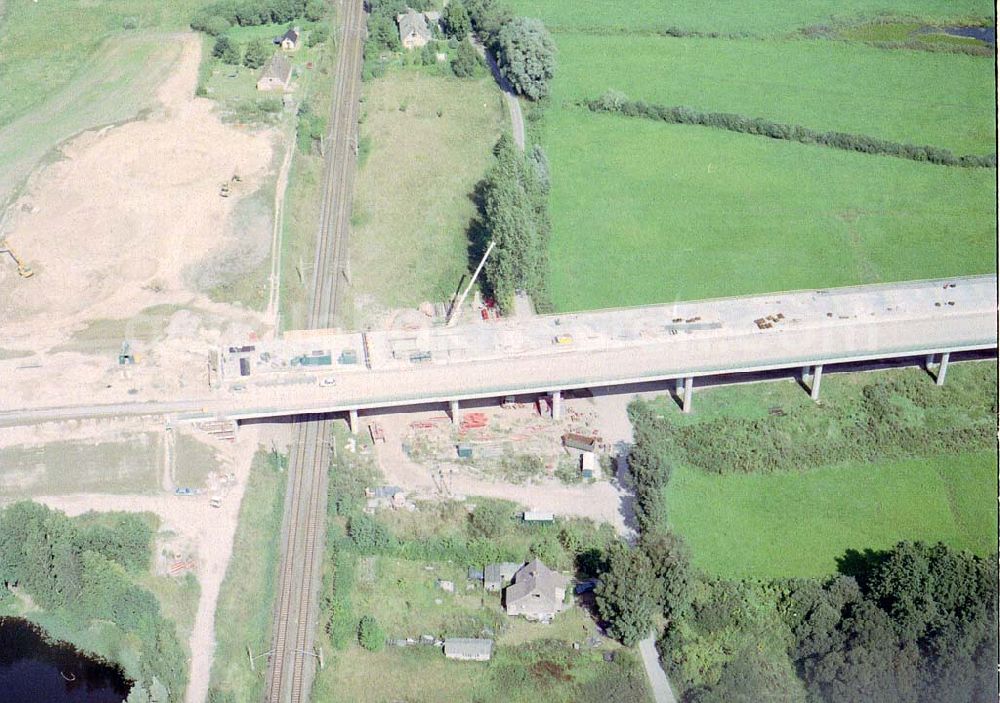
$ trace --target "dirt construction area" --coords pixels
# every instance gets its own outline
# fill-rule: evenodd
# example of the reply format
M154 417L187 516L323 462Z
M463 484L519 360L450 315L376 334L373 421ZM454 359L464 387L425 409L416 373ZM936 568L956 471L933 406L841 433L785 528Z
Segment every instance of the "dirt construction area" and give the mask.
M136 326L128 321L150 308L160 314L166 343L181 354L188 348L202 354L206 342L232 322L260 331L263 317L228 304L212 303L192 281L205 279L205 268L229 250L246 251L248 236L263 237L267 251L270 241L270 222L258 232L236 231L234 213L243 197L259 188L273 169L278 139L277 130L243 128L222 123L208 99L195 97L202 43L194 34L171 37L183 47L173 71L156 92L161 106L144 119L81 134L63 146L58 160L32 175L24 192L0 219L0 235L35 273L32 278L22 279L7 256L0 263L0 359L18 357L18 375L35 399L41 385L59 388L53 379L65 376L62 392L67 395L102 381L101 372L79 355L87 349L72 344L100 321L107 337L120 343ZM232 196L219 197L222 183L232 184ZM212 319L190 315L190 309L204 310ZM170 365L171 354L159 357L161 368ZM32 371L33 363L44 364L44 372Z
M631 432L626 413L628 396L585 395L564 400L564 416L558 422L540 414L538 405L521 398L505 407L490 405L460 409L458 426L441 410L362 417L362 429L373 439L376 462L387 484L401 488L409 498L425 499L479 496L507 499L533 510L564 516L584 517L612 525L622 536L632 535L631 495L621 481ZM582 478L580 468L580 451L564 446L563 437L568 433L599 438L595 479ZM459 447L473 456L460 458Z

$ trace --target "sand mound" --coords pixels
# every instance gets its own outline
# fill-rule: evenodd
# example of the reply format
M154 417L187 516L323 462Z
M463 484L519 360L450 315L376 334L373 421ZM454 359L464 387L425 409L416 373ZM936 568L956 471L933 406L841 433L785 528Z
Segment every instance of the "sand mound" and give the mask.
M163 109L147 119L83 134L64 146L62 159L35 174L26 193L15 205L6 236L17 252L37 273L33 279L20 281L7 261L0 264L0 327L7 326L14 337L30 336L36 348L47 346L90 319L129 317L149 305L190 302L197 294L183 276L184 270L240 242L229 221L238 197L221 198L220 185L236 174L240 175L239 194L254 192L271 164L274 137L271 131L251 132L223 124L212 110L212 101L194 96L202 45L195 35L177 35L184 48L175 70L157 92Z

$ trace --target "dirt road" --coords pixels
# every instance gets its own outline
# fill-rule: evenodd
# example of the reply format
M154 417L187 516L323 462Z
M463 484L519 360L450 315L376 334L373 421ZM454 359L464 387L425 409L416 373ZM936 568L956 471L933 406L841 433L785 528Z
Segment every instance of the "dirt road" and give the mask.
M138 496L99 494L36 497L36 501L75 516L90 511L102 512L117 511L154 513L161 519L161 530L174 532L196 555L196 573L200 588L200 597L189 645L192 656L185 700L189 703L203 703L208 693L209 679L215 646L215 614L219 593L231 557L239 510L254 454L258 446L257 432L252 428L242 428L237 442L227 452L227 470L236 474L236 481L218 509L210 507L208 496L177 497L172 495Z

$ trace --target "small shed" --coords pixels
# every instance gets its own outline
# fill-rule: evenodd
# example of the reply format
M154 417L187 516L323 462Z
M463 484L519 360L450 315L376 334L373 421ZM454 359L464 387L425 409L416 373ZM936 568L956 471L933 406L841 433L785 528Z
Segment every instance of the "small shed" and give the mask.
M282 49L287 50L293 50L297 48L300 40L300 27L295 27L290 29L280 38L279 43Z
M484 570L476 567L469 567L468 572L467 578L472 581L483 582L484 578Z
M467 638L445 638L444 643L444 653L446 658L469 661L490 661L492 654L493 640L489 639Z
M581 453L580 461L581 471L583 478L590 479L599 477L600 468L595 454L588 452Z
M521 563L504 562L500 563L488 564L484 570L484 587L486 591L493 592L499 591L512 580L515 573L522 567Z
M471 444L465 443L461 443L457 445L457 456L460 458L469 459L473 457L473 448Z
M292 70L292 64L286 57L279 53L275 53L269 60L265 66L257 83L257 90L262 91L266 91L279 90L284 91L288 89L291 80Z
M538 511L525 511L522 515L524 522L535 522L550 523L554 521L554 515L552 512Z
M587 452L593 452L597 451L601 441L600 437L584 435L576 433L567 433L562 436L564 446L569 448Z

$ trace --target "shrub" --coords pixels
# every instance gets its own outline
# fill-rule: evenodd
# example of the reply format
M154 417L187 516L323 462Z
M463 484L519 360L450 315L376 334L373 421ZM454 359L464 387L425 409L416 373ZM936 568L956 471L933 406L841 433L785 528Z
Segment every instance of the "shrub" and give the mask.
M348 535L358 550L363 553L370 553L384 551L393 546L395 540L387 528L373 517L365 514L361 514L351 517L348 523Z
M380 651L384 647L385 641L385 634L375 617L371 615L364 615L360 620L358 626L358 639L359 643L364 649L374 652Z
M511 525L513 515L510 506L501 502L490 502L478 505L469 517L470 531L474 537L479 536L489 538L495 538L507 532Z
M244 53L243 60L244 65L249 68L254 69L262 67L270 57L272 52L271 48L261 39L257 39L252 41L248 44Z
M311 30L310 30L307 42L307 47L312 47L322 43L326 42L329 37L329 27L325 25L320 25Z
M459 43L455 57L451 62L451 68L455 76L462 78L473 77L481 59L467 38Z
M555 43L540 20L517 17L501 27L497 42L497 61L501 72L510 82L516 91L532 100L537 100L548 94L549 84L554 74L555 64Z
M584 102L592 112L615 112L631 117L641 117L676 124L686 124L712 127L740 133L798 142L863 153L889 156L949 166L978 167L996 167L997 154L957 156L945 148L897 143L865 135L836 132L819 132L800 125L777 123L764 119L729 113L704 113L682 106L664 106L629 100L622 92L610 90L599 97Z

